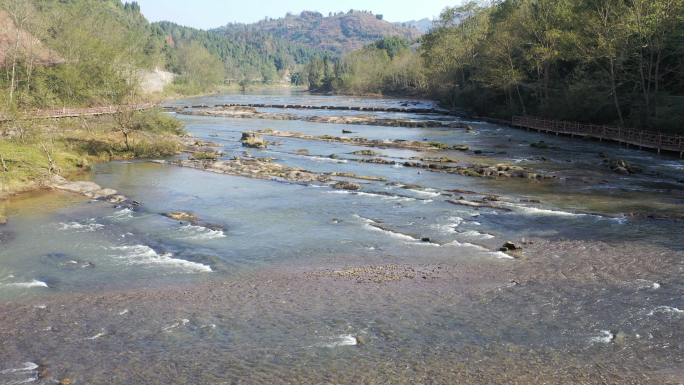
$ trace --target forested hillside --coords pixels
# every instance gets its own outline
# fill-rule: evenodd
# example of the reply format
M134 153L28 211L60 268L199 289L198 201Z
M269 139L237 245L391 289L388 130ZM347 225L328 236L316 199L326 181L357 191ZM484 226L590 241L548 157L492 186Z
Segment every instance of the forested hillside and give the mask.
M530 114L565 120L600 123L684 133L684 36L684 0L504 0L487 7L472 2L462 6L445 9L429 33L423 36L420 50L413 52L405 50L391 58L383 47L370 47L344 56L339 63L329 63L327 73L317 77L324 69L320 59L307 66L308 82L312 88L329 88L338 92L415 93L439 99L447 106L461 108L485 115L507 118L515 114Z
M265 32L243 31L228 31L222 35L207 31L182 26L169 22L160 22L152 25L160 27L169 38L170 43L179 49L179 53L183 53L193 44L206 48L210 54L221 60L220 66L215 66L223 69L223 75L229 79L272 82L284 77L288 73L294 73L305 64L317 57L324 57L327 53L307 46L291 43L278 38ZM177 72L183 71L182 62L178 62L173 65L172 69ZM188 60L192 60L192 55L182 55L187 56Z
M164 66L172 54L161 29L151 26L140 13L137 3L124 4L117 0L52 1L48 0L7 0L0 3L1 9L7 17L3 17L0 40L5 42L0 67L3 75L0 79L0 103L5 114L15 109L103 105L118 103L133 96L136 92L136 82L142 71Z
M253 24L229 24L213 31L222 34L229 34L235 31L264 31L288 41L302 44L322 50L328 50L337 53L344 53L361 48L381 38L389 36L401 36L409 40L415 40L423 34L415 29L395 25L384 20L382 15L377 15L364 11L349 10L349 12L329 13L327 17L318 12L304 11L296 15L289 12L285 17L277 19L267 18Z

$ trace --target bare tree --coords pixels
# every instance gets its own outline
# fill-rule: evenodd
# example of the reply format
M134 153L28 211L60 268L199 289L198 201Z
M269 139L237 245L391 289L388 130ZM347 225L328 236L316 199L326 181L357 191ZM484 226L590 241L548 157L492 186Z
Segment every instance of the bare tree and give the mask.
M9 97L9 104L13 102L15 88L17 83L17 64L20 57L20 49L22 45L22 32L28 28L30 24L35 18L36 13L32 3L24 0L7 0L5 8L10 19L14 22L16 29L16 39L12 53L12 64Z

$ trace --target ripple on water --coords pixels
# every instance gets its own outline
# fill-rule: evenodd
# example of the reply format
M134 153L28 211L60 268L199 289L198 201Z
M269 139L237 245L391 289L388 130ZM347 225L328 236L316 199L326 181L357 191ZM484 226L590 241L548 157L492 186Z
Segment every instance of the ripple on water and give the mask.
M61 222L57 224L59 230L64 231L68 231L73 230L76 232L93 232L106 227L103 225L95 222L95 219L90 219L83 222Z
M354 346L358 344L358 341L356 337L350 334L342 334L344 335L335 336L327 338L327 341L318 343L311 346L314 347L319 347L334 348L344 346Z
M44 287L47 288L49 287L47 283L39 280L33 279L27 282L21 281L13 276L15 275L10 275L0 280L0 287L28 288Z
M684 315L684 310L679 309L679 308L668 306L659 306L654 309L650 312L647 315L652 316L658 313L676 315Z
M22 367L5 369L0 371L0 381L5 381L1 383L10 384L20 384L32 382L38 380L38 373L39 365L32 362L25 362Z
M225 233L221 230L215 230L207 228L202 226L198 226L189 224L189 225L180 226L179 231L182 235L182 239L189 240L209 240L221 238L225 238L226 237Z
M173 258L171 253L158 254L154 249L144 245L131 245L127 246L119 246L111 247L111 249L119 253L111 256L124 261L127 264L139 264L148 267L155 265L165 266L175 268L184 272L212 272L211 267L206 265L181 259Z
M599 336L595 336L590 338L590 343L600 343L605 344L609 343L613 340L614 336L610 331L606 330L601 330L600 334Z

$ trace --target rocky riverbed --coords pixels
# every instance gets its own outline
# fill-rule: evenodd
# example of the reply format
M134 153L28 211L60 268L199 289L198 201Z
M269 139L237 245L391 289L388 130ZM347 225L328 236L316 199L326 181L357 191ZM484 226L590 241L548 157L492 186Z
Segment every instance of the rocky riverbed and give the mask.
M469 126L453 120L448 121L426 120L417 120L394 118L382 118L377 115L369 114L364 114L333 116L305 116L288 113L268 113L262 112L253 107L234 106L210 110L188 110L181 108L175 111L181 114L201 116L206 116L247 119L288 120L297 120L315 123L347 124L354 125L394 126L399 127L440 127L461 128L468 129Z
M576 329L584 315L575 313L574 307L596 308L595 303L572 287L600 285L624 301L627 293L640 280L652 285L651 268L668 265L677 256L654 258L662 249L647 250L630 243L645 255L620 268L619 245L570 241L557 243L540 242L525 250L528 259L517 264L457 262L448 264L398 264L367 265L353 259L330 266L295 267L266 270L218 283L56 297L48 302L40 300L3 304L0 326L3 338L0 355L5 363L16 362L15 352L22 351L24 360L11 375L13 379L37 378L38 383L56 383L60 381L122 383L222 382L237 380L260 382L270 379L317 383L333 377L339 383L386 381L409 384L428 380L438 383L509 383L517 380L532 384L551 383L644 383L677 384L683 373L671 362L683 358L675 349L667 358L658 353L674 338L681 338L681 330L654 306L654 316L633 317L603 334L600 328ZM647 338L639 337L652 318L659 319L661 332ZM248 337L265 330L282 331L254 346ZM327 352L335 352L336 359L357 361L351 366L329 366ZM550 333L551 346L527 345L526 340ZM571 343L567 331L587 336L585 344ZM425 346L419 335L435 337L431 346ZM605 257L599 260L582 251L585 247ZM499 329L500 322L515 322L516 328ZM640 366L645 358L652 364L650 371ZM419 361L411 358L418 347L422 350ZM545 250L557 250L561 258L555 258ZM440 323L434 335L427 325ZM535 301L520 306L520 297ZM539 307L533 303L548 300L547 305ZM402 314L396 318L378 314ZM520 336L521 328L531 335ZM475 343L482 338L490 344Z

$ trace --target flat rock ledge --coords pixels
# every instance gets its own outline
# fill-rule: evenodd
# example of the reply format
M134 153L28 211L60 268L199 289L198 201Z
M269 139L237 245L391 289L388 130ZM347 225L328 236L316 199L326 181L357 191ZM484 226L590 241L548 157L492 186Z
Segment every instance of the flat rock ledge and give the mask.
M435 127L468 128L468 125L458 122L444 122L432 120L416 120L392 118L380 118L376 115L368 114L361 114L345 116L303 116L286 113L267 113L259 111L255 108L251 107L237 106L233 106L220 109L208 110L177 111L181 114L205 116L239 118L279 120L296 120L320 123L346 124L363 125L414 127Z
M270 162L269 159L246 159L235 157L235 159L226 161L210 161L200 160L196 161L180 160L172 161L154 160L155 163L172 165L197 169L216 173L260 179L271 179L274 177L282 178L287 180L301 182L329 182L333 178L329 175L311 172L303 169L288 167L275 163Z
M99 185L93 182L85 181L76 181L70 182L62 177L56 176L53 180L51 187L62 190L72 192L86 196L93 199L102 199L107 198L107 200L113 203L119 203L125 201L125 197L121 195L117 195L117 191L109 188L103 188Z
M159 160L153 160L152 162L160 164L166 164L197 169L217 173L259 179L264 179L268 180L276 178L297 182L318 182L325 183L333 181L335 177L351 178L353 179L382 181L386 178L358 175L351 173L339 173L335 172L325 173L319 173L313 172L299 168L288 167L277 163L273 163L271 158L247 159L236 157L233 159L224 161L220 160L215 161L201 160L184 160L182 159L173 161Z
M347 137L343 136L339 137L327 135L319 136L315 136L292 132L284 132L271 129L263 129L265 130L244 131L243 135L257 134L266 136L289 137L310 140L316 140L332 142L337 142L367 147L376 147L382 149L392 148L395 149L405 149L417 151L457 150L460 151L469 151L470 147L463 145L450 145L443 143L437 142L397 140L392 139L372 140L361 137Z

